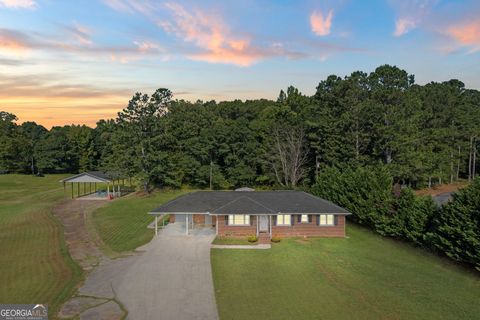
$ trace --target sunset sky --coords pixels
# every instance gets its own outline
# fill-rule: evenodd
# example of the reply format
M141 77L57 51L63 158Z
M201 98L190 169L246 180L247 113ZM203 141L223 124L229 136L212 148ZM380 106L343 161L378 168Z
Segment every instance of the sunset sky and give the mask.
M40 0L0 0L0 110L15 113L21 121L35 121L47 127L74 123L94 126L98 119L114 117L136 91L151 93L158 87L171 88L175 98L191 100L223 100L255 98L275 98L281 89L293 84L306 94L312 94L317 84L331 74L346 75L355 70L372 71L379 65L387 63L399 66L414 74L418 84L458 78L471 88L480 89L480 0L391 0L289 1L285 0L193 1L80 0L70 1Z

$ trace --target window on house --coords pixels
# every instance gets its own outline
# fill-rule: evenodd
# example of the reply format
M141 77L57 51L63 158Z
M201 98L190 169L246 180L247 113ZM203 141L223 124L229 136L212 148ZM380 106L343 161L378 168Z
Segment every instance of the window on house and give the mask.
M320 215L319 225L323 225L325 226L330 225L334 225L334 215Z
M285 225L291 225L291 215L278 215L276 224L280 226Z
M308 215L306 215L302 214L301 217L301 221L299 222L304 223L308 223L309 221Z
M250 225L250 216L248 215L229 215L228 218L228 224L231 225Z

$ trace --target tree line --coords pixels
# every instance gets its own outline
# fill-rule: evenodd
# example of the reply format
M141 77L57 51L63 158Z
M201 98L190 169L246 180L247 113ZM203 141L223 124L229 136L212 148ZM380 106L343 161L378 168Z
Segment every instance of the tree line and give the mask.
M154 186L177 187L188 185L202 188L223 189L245 186L261 188L302 188L345 207L353 213L351 219L383 235L408 241L456 260L480 268L480 179L476 179L470 186L459 193L450 204L439 209L430 198L416 197L411 189L464 179L473 180L478 169L477 154L480 132L480 91L469 89L459 80L453 80L416 85L413 76L395 66L383 65L368 74L359 70L346 77L331 75L317 85L315 94L309 96L292 87L280 92L277 100L236 100L227 102L174 100L170 90L161 88L151 95L136 93L116 118L98 121L95 128L77 125L56 126L49 130L33 122L18 124L15 115L0 111L0 173L74 173L91 170L101 170L120 178L135 177L147 192Z
M393 180L385 165L341 169L333 167L324 168L320 173L317 181L309 191L348 209L352 214L349 218L357 223L365 226L384 236L407 241L431 251L442 254L454 260L473 267L480 271L480 178L476 178L471 184L454 195L452 201L441 207L436 205L430 196L421 197L416 195L410 188L399 189L392 193Z
M16 123L16 116L5 111L0 113L0 172L41 173L75 172L97 169L119 176L139 178L146 190L154 185L174 187L189 185L200 187L229 188L244 186L295 188L312 186L321 170L328 167L352 168L383 164L394 182L414 187L430 186L435 183L450 182L463 178L470 179L476 175L478 138L480 133L480 91L466 88L459 79L422 85L415 84L414 76L395 66L383 65L368 74L359 70L346 77L331 75L317 85L315 95L309 96L292 87L280 92L277 100L236 100L227 102L174 100L169 89L159 89L151 95L136 93L115 119L99 120L95 128L77 125L57 126L49 130L33 122Z

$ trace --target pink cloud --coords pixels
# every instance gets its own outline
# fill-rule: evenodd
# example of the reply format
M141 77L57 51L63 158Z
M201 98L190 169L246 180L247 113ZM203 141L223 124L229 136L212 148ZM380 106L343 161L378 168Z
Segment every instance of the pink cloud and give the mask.
M95 44L87 38L81 40L75 32L80 31L86 32L82 27L76 28L67 26L66 29L74 33L74 37L70 39L62 34L62 38L45 35L42 37L37 33L30 35L20 31L0 28L0 51L19 53L27 51L65 52L83 59L91 59L95 57L103 57L116 62L124 63L149 57L164 60L168 58L164 49L155 43L150 41L143 40L133 41L133 44L122 46L100 46Z
M6 7L9 8L13 8L34 9L36 6L36 2L33 0L0 0L0 6Z
M168 33L171 33L187 42L193 43L202 51L186 54L190 59L204 61L211 63L219 63L234 64L240 66L249 66L260 60L269 56L280 55L285 52L281 49L272 47L268 48L257 47L252 44L251 39L245 36L239 36L233 35L228 26L217 16L209 15L202 11L198 10L187 11L183 6L175 3L168 3L164 5L172 15L172 21L159 21L158 25Z
M90 28L86 26L80 24L74 21L73 25L69 26L64 26L67 31L72 34L76 41L84 45L89 45L93 44L92 40L91 39L92 32Z
M21 52L25 51L30 48L26 41L25 37L20 33L12 31L4 30L0 30L0 51L6 51Z
M454 39L462 46L472 47L469 53L476 52L480 50L480 21L476 20L477 21L472 21L451 26L446 30L446 34Z
M146 15L150 15L159 6L147 0L146 1L130 0L102 0L106 5L117 11L132 13L138 12Z
M403 35L407 33L416 27L416 22L414 19L406 17L407 18L398 18L396 21L395 26L395 30L393 34L398 37Z
M315 11L311 14L310 19L311 30L317 35L320 36L325 36L329 34L330 34L331 26L332 26L333 10L329 10L327 15L325 17L322 12L318 11Z
M394 36L399 37L406 34L416 28L422 24L423 20L429 16L432 10L437 4L439 0L389 0L390 5L393 7L397 14L397 17L395 21L395 29L393 33Z

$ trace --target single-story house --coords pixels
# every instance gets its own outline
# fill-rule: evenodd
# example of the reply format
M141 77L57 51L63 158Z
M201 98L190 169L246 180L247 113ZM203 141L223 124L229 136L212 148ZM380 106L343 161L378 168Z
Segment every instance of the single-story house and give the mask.
M199 191L186 194L164 204L149 213L156 216L169 214L171 223L184 223L186 235L195 225L210 226L215 228L217 235L222 236L241 237L255 235L266 234L272 237L295 237L299 236L326 237L345 237L345 230L346 216L351 213L331 202L302 191L249 191L252 189L243 189L244 191Z

